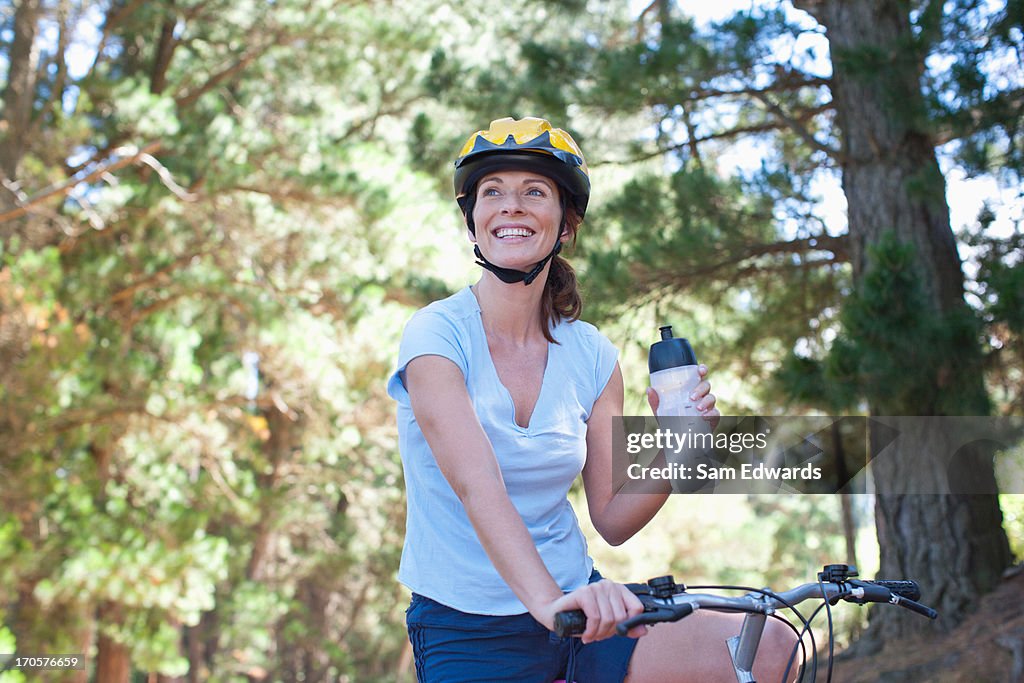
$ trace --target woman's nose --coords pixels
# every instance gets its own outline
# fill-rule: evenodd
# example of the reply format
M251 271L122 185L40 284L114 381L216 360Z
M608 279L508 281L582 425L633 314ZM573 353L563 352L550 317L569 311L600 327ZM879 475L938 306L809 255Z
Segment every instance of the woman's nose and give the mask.
M501 206L502 213L517 213L523 211L522 199L516 193L510 193L503 197L502 208Z

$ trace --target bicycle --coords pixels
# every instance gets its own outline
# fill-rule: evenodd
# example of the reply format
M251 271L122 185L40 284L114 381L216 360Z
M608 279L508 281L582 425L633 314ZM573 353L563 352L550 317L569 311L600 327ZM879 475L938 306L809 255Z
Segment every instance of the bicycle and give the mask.
M690 593L687 586L676 583L672 575L653 578L644 584L625 584L644 604L644 612L618 624L617 630L622 636L635 626L677 621L700 609L746 613L739 634L728 639L727 644L738 683L756 683L751 671L766 621L769 616L780 620L792 629L798 637L782 680L787 681L798 653L803 652L798 681L803 681L807 670L807 654L804 648L804 635L809 637L811 648L811 681L817 681L818 655L811 624L823 608L828 617L829 636L827 681L831 681L834 640L831 607L841 600L857 604L874 603L898 605L930 619L937 619L938 612L920 603L920 588L913 580L859 580L856 566L841 564L824 566L815 583L808 583L783 592L739 586L693 586L689 588L701 590L747 590L744 596L734 597L703 593ZM555 632L562 637L580 635L586 628L586 618L581 609L557 613L555 621ZM807 620L796 608L801 602L821 598L822 603ZM803 632L775 613L779 609L789 609L803 625ZM572 681L572 671L565 680Z

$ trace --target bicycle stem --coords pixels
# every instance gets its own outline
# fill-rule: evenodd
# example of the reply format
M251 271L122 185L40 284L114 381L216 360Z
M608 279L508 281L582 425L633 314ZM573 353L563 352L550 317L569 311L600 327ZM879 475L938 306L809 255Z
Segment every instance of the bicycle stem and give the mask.
M756 683L752 670L753 664L767 618L767 613L746 613L744 618L739 635L727 639L727 644L738 683Z

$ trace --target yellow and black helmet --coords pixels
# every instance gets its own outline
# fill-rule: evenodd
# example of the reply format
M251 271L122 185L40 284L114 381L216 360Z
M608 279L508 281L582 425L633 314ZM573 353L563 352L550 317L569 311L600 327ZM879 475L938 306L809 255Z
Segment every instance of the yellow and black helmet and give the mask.
M483 176L489 173L504 170L529 170L551 177L563 187L580 217L585 214L590 194L590 183L588 169L579 146L566 131L554 127L545 119L528 117L518 120L509 117L492 121L488 129L474 132L463 146L455 163L454 186L457 201L465 212L465 198Z

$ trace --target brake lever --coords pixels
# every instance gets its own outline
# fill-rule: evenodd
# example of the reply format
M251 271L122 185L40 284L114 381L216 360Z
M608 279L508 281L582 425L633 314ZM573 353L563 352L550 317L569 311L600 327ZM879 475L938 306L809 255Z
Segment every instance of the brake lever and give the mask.
M626 636L629 630L639 625L651 625L662 622L679 620L691 614L696 608L692 603L686 602L678 604L665 605L641 598L645 608L643 613L626 619L618 624L616 628L618 635Z

